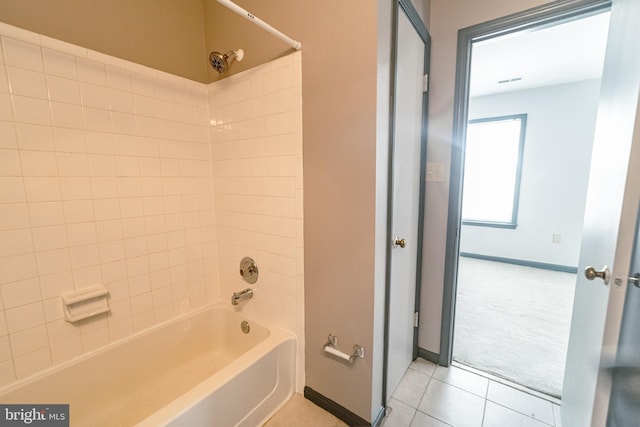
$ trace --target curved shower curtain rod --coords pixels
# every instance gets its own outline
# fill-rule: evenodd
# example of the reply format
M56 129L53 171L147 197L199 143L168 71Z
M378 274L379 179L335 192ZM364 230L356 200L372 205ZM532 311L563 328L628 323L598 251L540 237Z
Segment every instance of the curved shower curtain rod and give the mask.
M281 32L271 26L265 22L229 0L216 0L221 4L252 22L283 41L288 44L296 50L300 50L302 46L301 43L287 36Z

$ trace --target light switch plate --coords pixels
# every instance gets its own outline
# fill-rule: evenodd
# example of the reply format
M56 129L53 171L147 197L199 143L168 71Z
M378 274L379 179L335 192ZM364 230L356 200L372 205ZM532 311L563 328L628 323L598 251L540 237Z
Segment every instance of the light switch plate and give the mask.
M426 179L427 182L445 182L445 162L427 162Z

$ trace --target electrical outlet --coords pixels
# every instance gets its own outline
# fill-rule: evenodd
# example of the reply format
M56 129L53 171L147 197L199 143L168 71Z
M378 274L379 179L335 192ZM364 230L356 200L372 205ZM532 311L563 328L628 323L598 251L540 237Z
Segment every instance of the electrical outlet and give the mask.
M445 162L427 162L426 177L426 182L444 182L445 166Z
M561 244L561 235L559 234L555 234L554 232L552 239L553 243L559 244L560 242Z

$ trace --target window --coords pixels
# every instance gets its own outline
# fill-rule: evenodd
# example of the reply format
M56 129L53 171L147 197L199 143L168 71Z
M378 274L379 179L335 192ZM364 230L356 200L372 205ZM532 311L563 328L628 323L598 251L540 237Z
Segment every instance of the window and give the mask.
M526 120L526 114L491 118L468 121L467 136L465 152L462 216L463 224L509 228L516 228L519 192Z

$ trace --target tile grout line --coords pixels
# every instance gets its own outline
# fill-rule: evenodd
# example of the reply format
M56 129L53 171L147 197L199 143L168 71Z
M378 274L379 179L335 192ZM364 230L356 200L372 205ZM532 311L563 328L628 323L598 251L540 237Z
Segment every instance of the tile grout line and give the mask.
M413 422L418 411L430 417L447 424L447 423L419 409L420 404L425 396L427 389L432 382L434 380L468 393L484 400L483 412L481 425L484 425L487 406L489 402L509 410L545 425L552 427L556 427L556 416L553 407L554 403L548 400L543 398L519 389L515 387L511 387L507 384L500 382L481 374L468 369L461 367L456 364L453 366L475 375L482 377L488 380L486 395L487 396L483 397L450 383L446 382L434 377L437 367L428 375L416 369L413 364L408 367L409 369L429 377L429 379L418 404L418 408L414 408L410 405L400 400L398 400L416 410L415 411L409 425ZM551 405L552 417L552 425L546 422L503 404L490 399L488 395L490 385L492 381L496 383L509 387L518 392L524 393L530 396L544 401Z
M502 378L473 367L454 361L452 365L467 372L478 375L489 380L499 384L504 385L527 394L540 399L547 401L553 405L560 405L562 400L538 391L537 391L516 383L507 379Z

